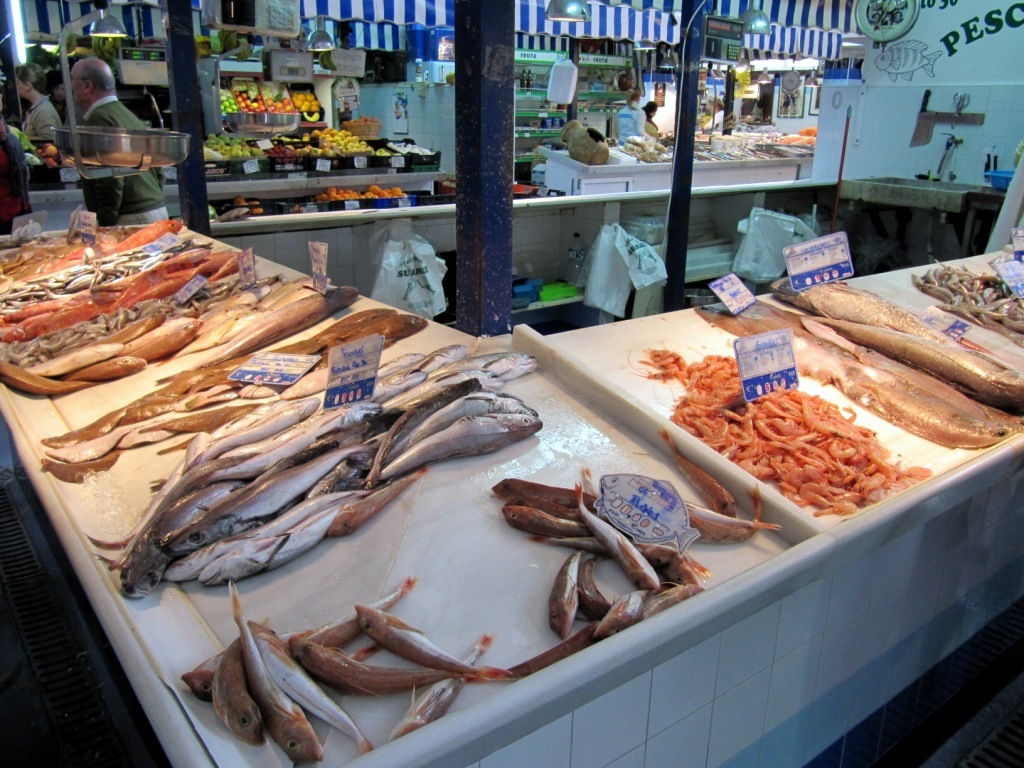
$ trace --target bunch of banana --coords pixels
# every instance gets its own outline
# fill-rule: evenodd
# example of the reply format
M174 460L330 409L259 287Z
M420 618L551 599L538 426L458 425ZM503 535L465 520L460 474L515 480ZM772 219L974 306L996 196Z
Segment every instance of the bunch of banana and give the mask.
M218 40L221 52L224 53L239 49L234 58L238 61L245 61L251 56L253 49L251 42L245 37L234 31L226 30L218 30Z
M736 72L736 85L744 90L750 87L751 79L751 74L749 69L743 72L739 71Z
M94 55L109 64L113 64L116 60L121 46L121 38L96 37L91 37L91 47Z
M330 51L324 51L319 54L318 61L321 67L325 69L332 70L336 68Z

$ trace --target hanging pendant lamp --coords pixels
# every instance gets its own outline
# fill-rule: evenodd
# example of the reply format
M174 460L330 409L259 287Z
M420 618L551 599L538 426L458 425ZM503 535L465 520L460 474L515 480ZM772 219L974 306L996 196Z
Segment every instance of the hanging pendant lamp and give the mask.
M586 22L589 18L589 10L588 3L584 0L549 0L545 13L546 20L553 21L576 22Z

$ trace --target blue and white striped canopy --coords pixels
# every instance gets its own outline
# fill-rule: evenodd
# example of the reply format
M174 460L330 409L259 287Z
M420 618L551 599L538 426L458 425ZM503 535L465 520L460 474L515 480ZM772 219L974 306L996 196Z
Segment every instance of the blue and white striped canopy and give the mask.
M61 28L69 21L82 16L94 10L92 2L65 2L61 0L24 0L21 5L27 40L31 42L56 42ZM114 0L111 11L123 24L129 36L151 39L165 39L161 10L157 0L136 0L130 4Z
M349 38L349 47L370 50L399 51L406 49L407 45L405 30L403 26L387 23L350 22L351 32Z
M654 10L638 11L623 5L613 7L602 3L590 2L591 14L588 22L560 22L548 21L545 17L545 0L517 0L515 8L515 30L529 34L542 34L580 38L609 38L617 40L649 41L676 44L680 41L681 30L672 15Z
M418 24L429 27L454 26L454 0L301 0L301 15L306 18L324 16L338 20L353 20L369 22L388 22L401 25Z
M751 58L807 57L820 59L835 60L840 58L843 38L842 33L782 26L772 23L771 33L763 35L746 34L743 42Z
M845 33L857 33L856 23L853 13L853 0L759 0L760 6L773 22L784 27L797 27L839 31ZM753 0L717 0L717 8L715 12L719 15L737 17L744 12ZM680 0L675 0L675 5L681 6ZM666 5L674 0L665 0ZM658 0L650 0L656 4Z

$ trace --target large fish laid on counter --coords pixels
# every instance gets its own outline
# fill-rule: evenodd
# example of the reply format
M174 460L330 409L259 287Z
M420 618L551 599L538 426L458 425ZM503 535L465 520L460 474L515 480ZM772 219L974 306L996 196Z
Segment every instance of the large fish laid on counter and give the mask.
M835 386L852 400L896 426L937 444L955 448L985 448L1024 430L1020 420L994 408L978 403L939 379L863 347L842 348L834 343L813 336L805 329L802 316L759 303L735 317L719 305L700 308L697 314L710 324L740 337L785 328L793 330L795 352L800 374Z

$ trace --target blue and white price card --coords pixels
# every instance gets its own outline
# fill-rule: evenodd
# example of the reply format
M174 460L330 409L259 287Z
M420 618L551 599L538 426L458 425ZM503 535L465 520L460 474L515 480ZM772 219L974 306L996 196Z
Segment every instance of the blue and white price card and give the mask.
M740 278L734 273L730 272L722 277L710 282L709 287L723 302L731 314L738 315L746 309L756 303L757 299Z
M845 232L838 232L817 239L784 247L783 253L792 287L798 291L806 289L814 285L849 278L854 274L848 239Z
M701 534L689 524L689 505L681 498L670 483L643 476L628 474L604 475L601 479L601 495L595 504L598 511L618 529L636 541L643 543L662 543L676 540L681 553Z
M182 241L180 237L172 233L167 233L151 243L141 248L142 251L151 255L158 255L180 245Z
M261 353L253 357L229 375L229 379L238 381L282 386L295 383L315 364L320 360L320 355L297 355L273 353Z
M311 267L311 273L313 277L313 286L315 290L323 294L327 291L329 284L329 279L327 275L327 259L328 247L327 243L311 241L308 245Z
M324 402L325 410L372 398L376 381L384 339L381 334L374 334L346 344L331 348L329 354L329 377Z
M86 245L96 245L97 220L97 216L95 212L83 210L78 212L77 224L77 228L81 238L81 242Z
M1011 233L1011 241L1015 260L1020 261L1024 261L1024 228L1012 228Z
M245 289L254 285L257 281L257 275L255 257L251 247L243 250L239 253L237 258L239 273L239 287Z
M954 340L958 341L964 337L972 328L971 324L949 313L943 311L932 305L921 314L922 319L932 327Z
M794 389L799 386L791 329L784 329L734 339L734 351L742 384L742 391L744 399L749 402L777 390Z
M993 261L991 265L1011 290L1019 297L1024 298L1024 263L1015 259L1003 261Z
M201 275L195 275L180 289L175 293L173 297L176 302L180 304L185 304L196 293L207 284L208 279Z

